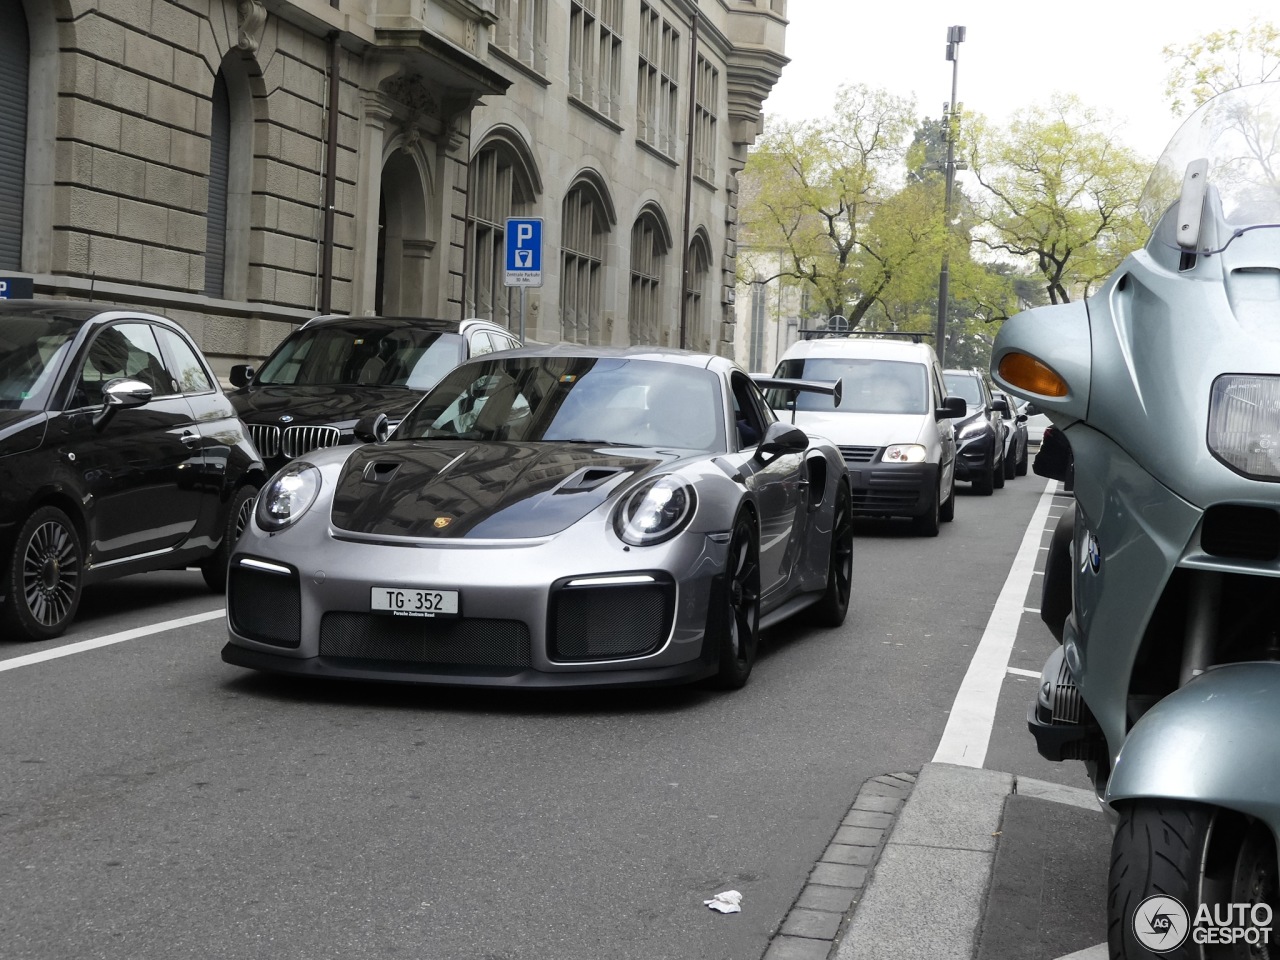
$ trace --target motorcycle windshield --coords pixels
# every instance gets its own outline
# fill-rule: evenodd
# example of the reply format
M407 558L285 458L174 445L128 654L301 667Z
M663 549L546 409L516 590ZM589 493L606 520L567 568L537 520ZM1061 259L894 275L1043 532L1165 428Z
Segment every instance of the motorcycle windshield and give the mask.
M1218 193L1225 223L1233 231L1223 239L1220 249L1202 252L1217 253L1245 231L1280 226L1280 82L1268 82L1232 89L1204 103L1178 130L1155 165L1140 202L1141 215L1152 230L1171 205L1178 203L1188 163L1201 158L1208 160L1207 185Z

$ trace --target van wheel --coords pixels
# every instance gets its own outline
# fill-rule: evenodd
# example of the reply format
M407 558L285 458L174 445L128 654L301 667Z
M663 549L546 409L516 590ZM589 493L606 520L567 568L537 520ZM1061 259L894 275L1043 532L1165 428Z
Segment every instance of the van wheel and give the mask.
M935 490L934 494L924 514L913 517L912 522L913 531L917 536L934 537L938 535L940 527L940 502L941 492L940 488Z
M940 505L939 512L939 517L942 522L951 522L954 520L955 504L955 480L953 474L948 495L945 501Z

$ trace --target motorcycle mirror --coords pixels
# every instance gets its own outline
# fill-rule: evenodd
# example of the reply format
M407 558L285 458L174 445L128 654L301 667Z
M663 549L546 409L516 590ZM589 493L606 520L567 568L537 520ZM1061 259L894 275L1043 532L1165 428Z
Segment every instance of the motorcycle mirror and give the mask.
M1199 244L1204 200L1207 188L1208 158L1199 158L1189 162L1186 168L1177 212L1176 237L1179 246L1186 251L1195 251Z

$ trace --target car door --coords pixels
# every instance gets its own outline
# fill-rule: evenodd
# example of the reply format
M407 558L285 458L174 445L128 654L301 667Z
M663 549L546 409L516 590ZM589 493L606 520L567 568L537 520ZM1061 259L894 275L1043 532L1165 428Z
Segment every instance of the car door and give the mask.
M940 459L940 490L949 490L953 482L957 445L955 439L954 421L946 417L939 419L935 418L935 422L941 454ZM934 410L940 409L947 394L945 383L940 366L935 363L931 369L931 384L934 400Z
M198 526L201 509L200 470L201 466L200 435L188 404L163 359L151 324L139 320L119 322L95 331L77 368L66 421L69 435L63 437L65 456L80 479L85 503L90 561L96 565L167 549L183 543ZM94 427L93 420L102 407L103 386L117 378L137 379L152 387L152 399L140 407L116 410L102 427Z
M783 454L763 461L755 456L759 441L776 418L768 408L756 387L745 374L734 372L730 377L732 412L736 422L739 452L735 459L748 489L754 492L760 515L760 534L761 590L765 598L785 588L795 564L804 528L803 517L806 504L807 484L805 480L803 453Z

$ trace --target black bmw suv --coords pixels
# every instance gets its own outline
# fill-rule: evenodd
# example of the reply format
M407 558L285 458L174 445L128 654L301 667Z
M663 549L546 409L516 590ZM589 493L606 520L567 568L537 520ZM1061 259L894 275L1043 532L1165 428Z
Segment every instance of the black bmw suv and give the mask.
M205 359L179 324L159 316L93 304L46 300L0 301L0 638L43 641L60 635L74 620L85 585L138 572L199 564L211 589L224 589L230 548L244 527L264 476L261 461Z
M957 448L956 475L958 479L972 482L974 491L982 495L991 495L994 489L1003 487L1005 482L1004 457L1006 428L1002 415L1009 410L1007 401L993 397L981 373L976 370L947 370L943 373L948 396L964 398L967 408L965 416L953 418Z
M312 319L290 334L257 370L246 364L231 368L231 402L248 427L270 473L313 449L356 442L355 428L359 420L385 413L392 429L418 400L447 373L470 357L521 346L519 338L499 325L479 319L456 321L422 318L322 316Z

